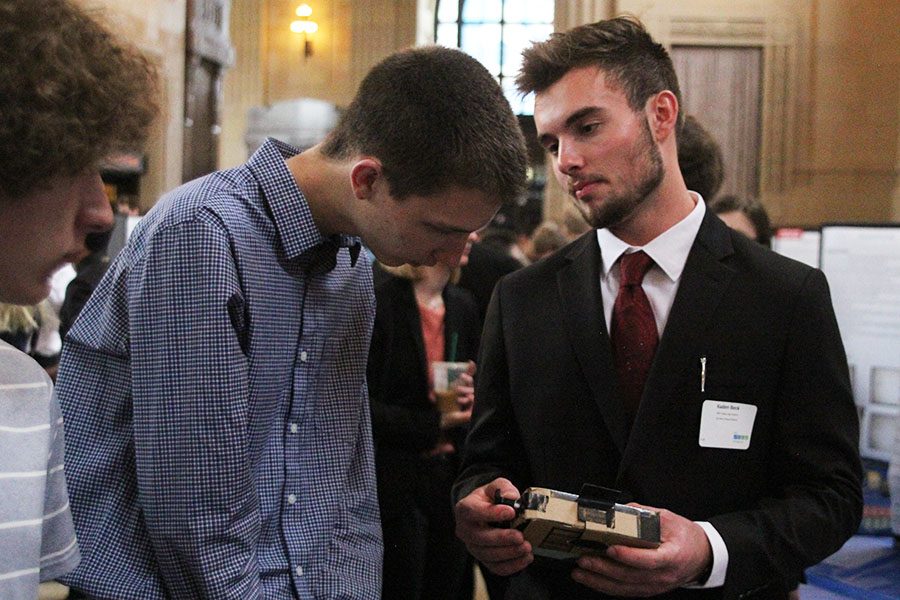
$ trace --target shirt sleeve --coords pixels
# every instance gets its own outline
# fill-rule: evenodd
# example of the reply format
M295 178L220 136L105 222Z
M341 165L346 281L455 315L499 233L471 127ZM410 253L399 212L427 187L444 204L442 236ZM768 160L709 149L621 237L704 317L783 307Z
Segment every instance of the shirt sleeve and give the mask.
M213 218L201 218L156 232L143 259L130 274L128 300L133 400L134 446L140 503L165 587L172 597L237 598L242 600L261 596L256 550L260 529L259 506L249 455L248 365L228 310L228 302L242 291L226 231Z
M64 437L62 419L54 392L50 402L50 423L51 427L50 454L48 458L45 493L40 565L40 581L47 581L55 579L74 569L80 561L80 555L76 540L64 474Z
M710 544L712 551L713 558L712 568L709 576L703 584L685 586L686 588L697 589L713 588L723 586L728 564L728 550L721 536L709 522L696 522L704 531Z

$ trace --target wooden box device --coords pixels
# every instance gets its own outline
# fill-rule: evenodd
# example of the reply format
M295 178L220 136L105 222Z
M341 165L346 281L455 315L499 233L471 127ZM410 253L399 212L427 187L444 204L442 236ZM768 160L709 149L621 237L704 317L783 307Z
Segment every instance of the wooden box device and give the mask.
M516 516L508 525L522 531L532 546L535 555L561 559L568 559L587 554L601 554L610 545L622 545L646 548L656 548L660 542L659 513L615 502L620 492L586 484L579 495L544 488L534 487L526 489L518 500L507 500L495 494L495 501L509 505L516 509Z

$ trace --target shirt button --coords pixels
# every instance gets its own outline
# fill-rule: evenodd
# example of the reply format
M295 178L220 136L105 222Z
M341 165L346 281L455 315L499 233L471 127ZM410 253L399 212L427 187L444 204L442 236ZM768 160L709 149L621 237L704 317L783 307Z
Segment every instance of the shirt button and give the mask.
M296 502L296 498L297 499L295 494L289 494L287 498L288 503L292 505L293 504Z
M307 362L308 359L308 355L307 351L302 351L301 350L300 357L301 362Z
M290 426L290 432L295 434L296 433L298 432L298 425L295 423L291 423Z
M303 576L303 567L299 565L295 567L295 571L298 576Z

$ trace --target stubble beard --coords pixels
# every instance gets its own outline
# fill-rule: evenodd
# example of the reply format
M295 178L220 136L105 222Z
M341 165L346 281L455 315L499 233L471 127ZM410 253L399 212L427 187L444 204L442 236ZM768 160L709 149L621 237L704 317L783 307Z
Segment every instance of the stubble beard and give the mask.
M617 192L613 191L597 205L593 206L575 199L577 208L592 227L599 229L616 227L628 221L635 215L639 208L660 185L664 176L664 169L661 154L653 139L647 119L642 120L642 135L635 143L628 157L628 161L636 165L636 177L631 181L623 182L625 188Z

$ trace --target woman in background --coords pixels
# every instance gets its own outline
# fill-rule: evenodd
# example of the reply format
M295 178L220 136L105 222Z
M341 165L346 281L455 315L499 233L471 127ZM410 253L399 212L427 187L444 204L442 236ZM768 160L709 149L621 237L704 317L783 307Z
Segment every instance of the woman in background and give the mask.
M440 412L434 396L431 364L438 361L475 361L481 327L476 304L470 293L449 282L455 271L446 266L389 268L375 265L376 314L367 373L373 420L378 490L385 547L382 598L394 600L428 600L472 598L472 563L464 546L456 537L450 502L450 488L457 472L459 454L474 399L473 381L474 363L458 380L456 409Z
M772 229L768 215L763 205L754 198L731 195L725 195L717 198L709 204L710 209L731 228L742 233L751 239L771 249Z
M26 306L0 303L0 339L30 356L54 378L58 367L61 345L58 330L59 320L50 302L46 299L36 305Z

